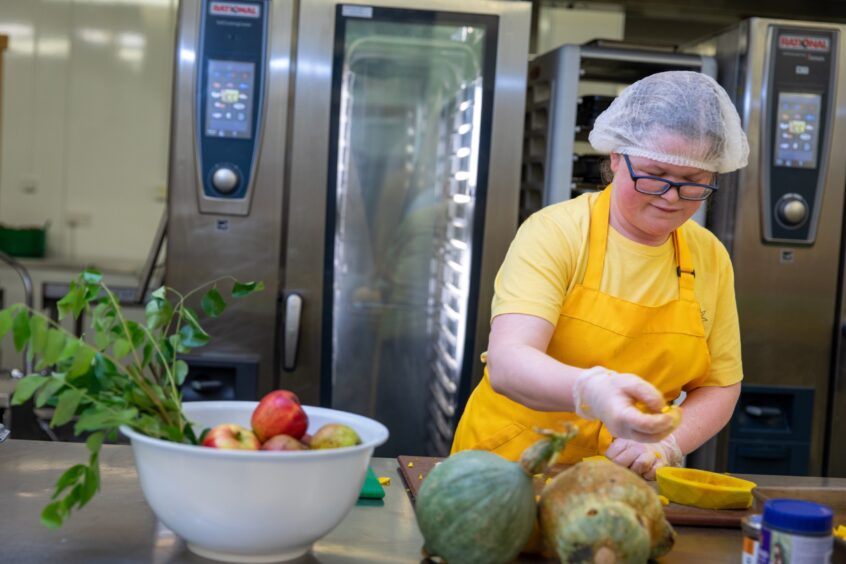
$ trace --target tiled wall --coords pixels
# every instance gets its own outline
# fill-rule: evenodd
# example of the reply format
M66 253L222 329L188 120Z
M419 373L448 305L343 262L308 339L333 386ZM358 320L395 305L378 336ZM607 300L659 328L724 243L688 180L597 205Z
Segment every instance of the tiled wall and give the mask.
M0 222L16 226L49 224L48 255L83 261L111 259L144 261L164 207L166 192L172 64L177 0L1 0L0 5L0 33L10 37L4 65L2 131L0 155Z

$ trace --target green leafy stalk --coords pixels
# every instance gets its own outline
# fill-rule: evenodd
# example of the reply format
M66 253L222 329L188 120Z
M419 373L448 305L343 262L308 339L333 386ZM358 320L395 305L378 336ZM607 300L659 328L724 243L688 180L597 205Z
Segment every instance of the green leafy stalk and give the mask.
M44 508L40 519L46 527L58 528L74 509L82 509L100 488L99 455L104 440L116 440L119 426L125 425L151 437L187 444L200 444L193 428L183 415L180 388L188 375L188 365L178 357L206 344L210 338L201 325L199 316L185 304L191 296L207 288L200 302L203 312L210 317L218 317L225 311L226 301L217 286L221 281L232 281L231 297L237 299L263 289L262 282L242 283L229 276L208 283L183 295L168 287L157 288L145 306L145 324L127 320L118 300L97 271L87 269L71 283L69 292L58 302L60 317L86 315L90 320L90 331L78 338L52 319L21 304L16 304L0 311L0 340L10 334L18 352L27 347L37 370L17 382L11 405L20 405L31 401L35 407L53 407L52 427L73 423L74 435L85 436L89 455L87 464L77 464L66 470L57 481L51 502Z

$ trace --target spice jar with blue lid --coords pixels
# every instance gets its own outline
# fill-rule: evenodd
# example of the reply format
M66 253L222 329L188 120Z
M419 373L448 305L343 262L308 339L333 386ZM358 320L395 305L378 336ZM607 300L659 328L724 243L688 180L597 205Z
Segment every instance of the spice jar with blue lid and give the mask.
M743 534L743 539L741 564L757 564L762 522L762 514L751 514L741 519L741 527Z
M822 504L800 500L788 499L772 499L766 501L764 505L761 534L758 556L758 564L827 564L831 562L833 547L832 527L833 515L831 508Z

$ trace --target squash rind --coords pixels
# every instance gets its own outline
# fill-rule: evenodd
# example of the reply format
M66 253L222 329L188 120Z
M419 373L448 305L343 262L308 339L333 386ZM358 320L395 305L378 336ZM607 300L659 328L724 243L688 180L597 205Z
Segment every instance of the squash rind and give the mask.
M462 451L441 462L429 473L420 490L416 502L418 524L425 540L425 549L431 556L439 556L451 564L504 564L514 560L529 538L537 511L531 479L518 465L488 451Z

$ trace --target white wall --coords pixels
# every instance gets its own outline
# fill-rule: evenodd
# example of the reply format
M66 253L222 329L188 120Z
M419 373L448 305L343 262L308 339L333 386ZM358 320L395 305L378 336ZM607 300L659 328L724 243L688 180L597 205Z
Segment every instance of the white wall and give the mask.
M537 49L535 54L542 54L566 43L573 44L581 44L594 39L602 39L623 40L625 30L625 14L621 6L610 6L612 5L582 7L584 3L581 3L572 8L557 6L543 6L539 15Z
M10 35L4 66L0 176L0 221L13 226L51 224L48 233L48 255L83 262L118 260L141 263L147 254L164 207L167 177L172 63L177 0L1 0L0 5L0 33Z

